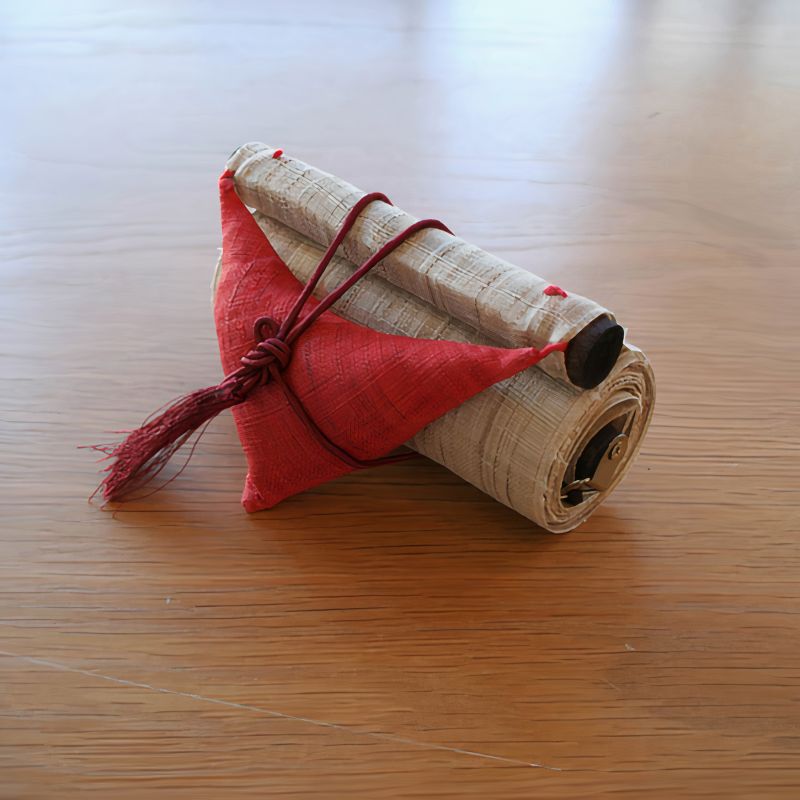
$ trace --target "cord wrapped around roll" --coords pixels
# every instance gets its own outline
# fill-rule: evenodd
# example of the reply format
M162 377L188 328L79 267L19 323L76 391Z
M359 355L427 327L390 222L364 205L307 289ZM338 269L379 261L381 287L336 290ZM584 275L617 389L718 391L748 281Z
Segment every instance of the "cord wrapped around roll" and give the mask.
M631 346L624 346L610 373L596 388L587 391L545 373L538 365L484 391L428 425L406 444L442 465L550 532L565 532L579 525L602 503L626 473L640 447L652 413L654 396L653 373L643 353ZM372 272L351 288L333 308L341 316L385 333L507 346L520 334L517 327L505 335L480 330ZM294 276L304 283L318 263L323 248L293 227L257 211L255 217ZM344 257L335 257L315 294L322 295L353 273L355 266ZM252 204L252 191L246 202Z
M569 341L567 350L543 361L540 367L553 377L583 388L595 387L609 374L622 348L623 331L606 308L578 295L551 293L548 282L442 230L426 230L386 258L377 271L388 281L510 347L541 347L553 341ZM237 193L247 205L297 231L323 247L330 243L349 209L366 193L359 188L290 156L273 157L277 150L262 143L249 143L236 150L227 165L235 174ZM388 203L374 202L365 210L352 232L343 243L341 254L353 263L361 263L387 241L416 221L414 217Z

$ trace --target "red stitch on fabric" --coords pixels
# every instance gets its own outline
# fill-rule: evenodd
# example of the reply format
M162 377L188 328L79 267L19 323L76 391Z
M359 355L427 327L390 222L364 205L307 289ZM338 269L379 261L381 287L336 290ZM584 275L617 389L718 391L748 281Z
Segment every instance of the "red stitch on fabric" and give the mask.
M565 352L569 344L568 340L567 341L552 343L546 345L537 352L542 359L553 352Z
M554 285L549 285L543 290L544 294L550 296L554 296L558 295L564 298L568 297L568 293L558 286Z
M281 149L276 149L272 155L272 159L277 159L283 155L283 150Z

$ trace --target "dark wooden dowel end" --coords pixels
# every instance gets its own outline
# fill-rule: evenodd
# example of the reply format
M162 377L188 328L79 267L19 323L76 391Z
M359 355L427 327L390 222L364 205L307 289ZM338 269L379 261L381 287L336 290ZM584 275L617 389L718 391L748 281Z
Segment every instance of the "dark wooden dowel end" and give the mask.
M599 385L613 369L621 350L625 333L622 327L607 316L602 316L591 322L571 340L565 353L565 360L568 376L572 383L582 388L589 389Z

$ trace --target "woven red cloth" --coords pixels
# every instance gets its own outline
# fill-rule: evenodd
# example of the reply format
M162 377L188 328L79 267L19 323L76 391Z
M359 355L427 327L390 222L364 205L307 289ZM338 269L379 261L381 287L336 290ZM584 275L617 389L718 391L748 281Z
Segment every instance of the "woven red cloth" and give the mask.
M280 376L302 406L301 414L277 380L256 388L232 410L249 466L242 501L248 512L272 507L282 499L352 471L355 467L324 447L302 416L303 411L327 439L358 460L380 458L404 443L423 427L487 387L537 363L549 351L564 348L558 343L540 351L534 348L507 349L383 334L345 320L328 309L292 343L290 357ZM255 320L267 316L281 324L304 288L292 275L236 193L232 175L226 172L219 181L223 239L223 263L215 301L215 319L223 368L227 375L240 367L242 356L253 348ZM304 308L308 313L319 303L310 297Z

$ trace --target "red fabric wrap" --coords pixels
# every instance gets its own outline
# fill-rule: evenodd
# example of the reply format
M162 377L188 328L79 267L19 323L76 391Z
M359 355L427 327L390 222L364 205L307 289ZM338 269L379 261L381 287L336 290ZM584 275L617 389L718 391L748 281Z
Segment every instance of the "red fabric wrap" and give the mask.
M539 362L549 351L565 349L563 342L538 350L534 348L507 349L383 334L348 321L327 310L285 350L278 339L262 343L280 366L280 377L255 388L232 411L249 466L242 501L248 512L268 508L289 496L357 469L322 444L319 436L302 417L308 415L322 435L352 457L364 461L382 457L404 443L427 424L489 386ZM215 301L215 318L223 368L227 375L242 367L242 357L251 353L254 345L254 322L266 316L282 324L304 287L293 277L236 193L232 174L224 173L220 181L223 246L223 265ZM304 315L316 308L319 302L312 297L304 304Z

